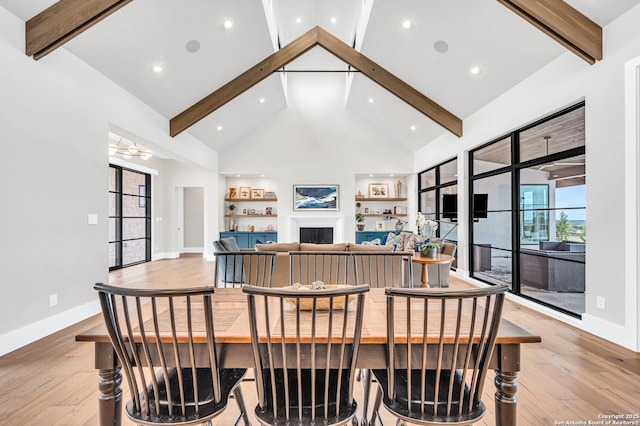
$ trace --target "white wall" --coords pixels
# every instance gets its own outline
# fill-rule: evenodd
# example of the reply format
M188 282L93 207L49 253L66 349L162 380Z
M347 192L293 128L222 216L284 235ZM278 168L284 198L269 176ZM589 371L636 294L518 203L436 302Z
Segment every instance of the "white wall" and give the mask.
M204 189L201 187L186 187L184 190L184 247L186 252L197 252L202 253L204 246Z
M278 113L219 153L221 173L230 175L265 174L274 180L278 198L278 218L276 226L279 241L298 240L290 236L288 217L293 214L307 216L318 215L344 219L344 241L353 241L355 234L355 195L357 191L355 180L356 174L411 174L413 170L413 153L391 138L386 136L361 119L359 115L345 108L340 102L333 99L326 104L317 101L311 109L296 101L297 86L295 81L289 81L290 100L289 108ZM293 184L336 184L340 186L340 210L336 212L293 212ZM413 182L404 192L415 188Z
M604 28L604 59L592 66L570 53L566 53L477 112L464 120L464 137L458 139L446 134L417 152L415 170L423 170L457 154L460 161L466 161L467 151L533 121L584 99L586 104L587 211L588 241L586 273L586 312L578 325L613 341L638 350L636 324L631 324L626 315L629 305L625 303L625 287L637 283L625 283L622 247L625 236L625 204L624 195L625 177L624 68L625 62L640 55L640 5ZM595 307L596 296L606 297L606 308L602 310ZM458 183L463 189L462 200L466 199L466 173ZM466 258L460 263L468 269L468 246L459 253Z
M3 296L0 300L0 355L99 311L93 287L95 282L108 280L107 225L108 201L108 131L117 128L137 134L151 149L172 153L172 145L180 148L172 156L210 170L204 177L212 187L217 188L217 154L187 134L173 140L168 135L168 121L62 48L37 62L24 54L25 23L0 7L0 126L2 130L3 154L0 172L2 208L0 214L2 245L0 249L0 286ZM90 213L98 215L98 225L87 225L87 217ZM58 294L57 306L49 307L50 294ZM207 231L217 231L217 216ZM211 199L217 199L217 191L212 192ZM175 244L169 239L167 248Z

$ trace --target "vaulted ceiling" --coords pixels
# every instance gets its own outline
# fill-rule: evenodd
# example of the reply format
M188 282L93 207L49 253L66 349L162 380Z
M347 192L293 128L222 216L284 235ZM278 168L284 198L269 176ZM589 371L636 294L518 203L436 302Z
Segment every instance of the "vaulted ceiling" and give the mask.
M573 49L571 34L566 34L552 7L544 11L528 10L532 4L553 5L555 1L489 0L154 0L112 1L122 7L61 45L166 117L169 122L206 96L213 93L306 32L318 26L362 54L454 116L462 120L569 49L586 67L599 57L590 50L594 44L581 14L601 28L637 4L640 0L568 0L564 2L577 12L568 19L582 39ZM342 93L340 106L354 110L389 139L412 150L418 149L444 132L450 131L439 122L395 95L354 67L354 57L339 59L331 48L319 45L285 64L285 72L273 72L245 91L236 89L239 93L185 129L213 149L220 150L277 113L294 104L302 103L321 104L329 87ZM52 0L0 0L0 5L27 22L57 2ZM536 21L535 16L542 13L547 17L542 23ZM163 69L153 72L154 65Z

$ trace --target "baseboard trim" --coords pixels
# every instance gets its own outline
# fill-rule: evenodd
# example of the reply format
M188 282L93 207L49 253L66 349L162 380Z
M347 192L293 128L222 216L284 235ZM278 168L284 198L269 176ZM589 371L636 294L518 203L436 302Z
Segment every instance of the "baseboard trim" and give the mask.
M164 259L175 259L180 257L180 253L176 252L158 252L152 254L152 261Z
M99 301L95 300L44 319L15 330L11 331L0 336L0 356L4 355L72 325L101 312Z
M188 248L183 248L182 253L202 253L204 252L204 248L202 247L190 247Z

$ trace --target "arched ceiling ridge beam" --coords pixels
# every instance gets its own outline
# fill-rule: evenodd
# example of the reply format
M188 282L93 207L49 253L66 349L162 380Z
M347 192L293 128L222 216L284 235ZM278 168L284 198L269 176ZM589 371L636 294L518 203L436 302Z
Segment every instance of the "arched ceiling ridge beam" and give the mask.
M201 100L174 117L170 121L170 135L175 136L207 116L234 98L269 76L273 72L281 68L317 45L323 48L348 64L359 70L368 77L443 127L457 136L462 136L462 121L457 117L388 71L326 31L319 27L315 27L304 34Z

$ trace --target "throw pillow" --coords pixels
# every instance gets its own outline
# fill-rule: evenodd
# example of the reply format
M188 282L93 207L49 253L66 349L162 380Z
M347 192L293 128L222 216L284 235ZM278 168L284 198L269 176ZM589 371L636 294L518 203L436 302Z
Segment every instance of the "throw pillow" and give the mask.
M240 249L235 238L236 237L230 236L232 237L223 238L219 240L221 245L225 250L226 251L240 251Z
M407 251L412 251L416 248L415 247L419 245L421 240L420 236L417 234L410 234L405 236L404 243L405 243L404 250Z
M402 251L404 248L404 240L403 236L394 234L395 233L391 232L387 235L387 237L385 245L387 246L391 246L393 247L393 251Z

